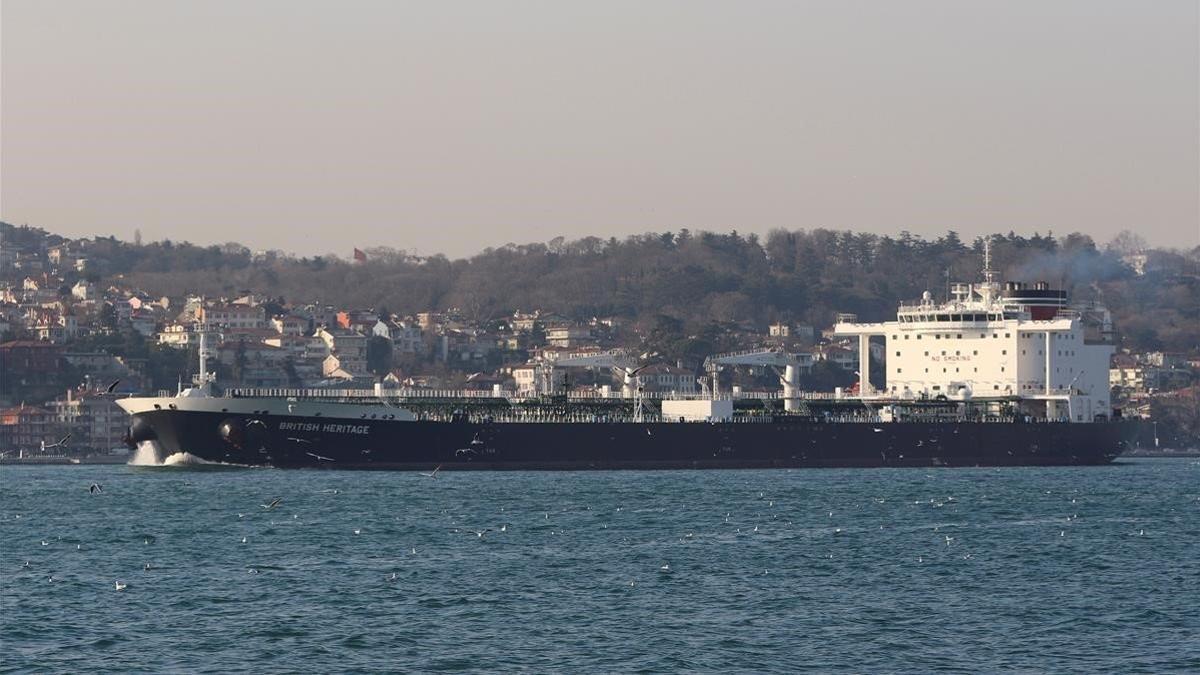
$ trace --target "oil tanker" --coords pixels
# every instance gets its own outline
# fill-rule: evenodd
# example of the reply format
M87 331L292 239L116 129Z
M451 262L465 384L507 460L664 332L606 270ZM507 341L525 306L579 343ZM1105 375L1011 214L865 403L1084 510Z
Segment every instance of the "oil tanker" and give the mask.
M253 466L394 469L552 469L973 466L1106 464L1137 442L1138 422L1123 419L1109 404L1108 363L1113 350L1113 330L1108 311L1097 305L1069 305L1066 292L1037 283L994 282L986 252L982 283L953 285L945 302L934 302L929 291L917 302L899 306L894 322L860 323L854 315L839 315L833 333L858 340L858 386L844 393L802 392L799 375L812 364L811 356L771 348L711 356L705 363L702 393L650 395L642 390L637 360L618 350L550 355L537 364L536 381L554 384L553 369L577 366L612 368L624 376L620 391L554 392L551 385L532 392L452 392L384 388L229 390L215 396L202 341L200 372L194 385L171 396L125 398L117 403L132 416L126 439L130 445L149 444L162 454L187 453L206 461ZM782 391L755 394L720 390L720 371L740 364L777 370ZM885 385L875 389L867 377L872 357L884 363Z

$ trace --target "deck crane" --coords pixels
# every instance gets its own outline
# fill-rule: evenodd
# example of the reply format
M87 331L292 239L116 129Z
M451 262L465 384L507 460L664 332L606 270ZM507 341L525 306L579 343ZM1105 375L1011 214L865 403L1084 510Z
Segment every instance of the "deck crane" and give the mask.
M549 392L553 387L553 370L558 367L585 367L608 368L622 376L621 398L636 398L639 390L636 374L646 366L639 366L637 359L621 348L603 351L592 351L557 353L548 353L539 362L539 370L538 385L542 392Z
M724 366L735 365L769 367L774 369L783 388L784 409L789 412L801 410L799 398L799 376L801 369L811 368L813 361L811 354L803 353L790 353L778 348L762 348L712 355L705 359L704 368L710 379L712 396L716 398L719 392L719 372Z

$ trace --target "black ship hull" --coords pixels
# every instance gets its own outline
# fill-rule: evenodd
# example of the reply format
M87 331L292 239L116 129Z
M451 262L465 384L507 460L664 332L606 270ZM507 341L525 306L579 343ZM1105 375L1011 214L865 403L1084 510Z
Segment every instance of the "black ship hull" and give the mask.
M1131 446L1137 432L1133 422L1047 423L955 422L828 422L782 416L756 421L702 423L626 422L504 422L367 420L154 409L134 415L131 440L154 440L165 454L185 452L206 461L257 466L377 469L548 469L843 467L1019 466L1107 464Z

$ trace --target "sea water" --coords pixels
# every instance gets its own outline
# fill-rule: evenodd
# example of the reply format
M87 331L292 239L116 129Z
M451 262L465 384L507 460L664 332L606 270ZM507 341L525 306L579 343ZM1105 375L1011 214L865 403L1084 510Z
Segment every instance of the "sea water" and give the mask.
M1200 671L1200 462L1194 459L1137 459L1106 466L1069 468L544 472L362 472L219 468L189 465L0 467L0 670L91 671L273 672L498 671L572 672L1021 671L1154 673Z

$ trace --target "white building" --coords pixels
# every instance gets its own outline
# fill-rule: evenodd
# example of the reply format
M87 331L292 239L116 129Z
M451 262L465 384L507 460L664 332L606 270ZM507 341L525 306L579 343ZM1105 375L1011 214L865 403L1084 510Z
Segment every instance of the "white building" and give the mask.
M927 291L919 304L900 307L896 321L860 324L853 315L841 315L834 331L839 335L859 336L860 396L876 398L900 398L1002 399L1017 402L1024 414L1089 422L1097 415L1110 415L1109 360L1114 350L1107 311L1097 307L1083 309L1068 307L1065 291L1050 290L1043 282L1032 288L1010 282L1002 292L985 268L986 282L977 285L955 284L952 302L935 304ZM874 391L867 381L872 337L882 338L886 347L886 383L884 391Z
M85 280L80 280L71 288L72 296L81 301L86 302L96 300L96 290L93 284Z

